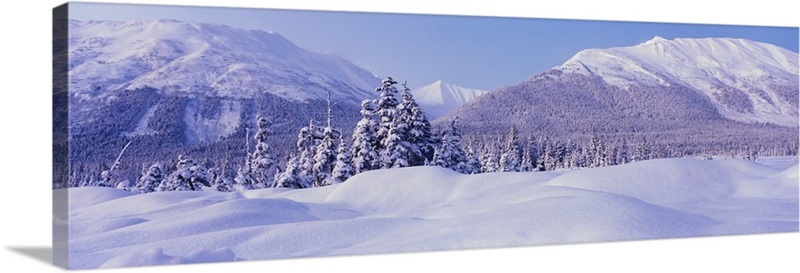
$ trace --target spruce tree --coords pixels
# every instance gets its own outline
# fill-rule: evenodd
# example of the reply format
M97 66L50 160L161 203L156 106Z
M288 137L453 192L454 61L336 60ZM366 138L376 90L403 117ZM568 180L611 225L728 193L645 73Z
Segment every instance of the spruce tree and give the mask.
M322 139L316 147L316 153L314 157L313 174L314 186L319 187L329 185L332 170L336 160L336 154L337 148L334 139L334 130L330 127L326 127L324 130Z
M352 156L350 153L350 149L342 136L340 134L340 140L339 147L337 153L336 162L332 171L332 175L330 184L336 184L344 182L355 174L355 171L352 164Z
M458 118L455 118L450 124L450 126L442 132L441 143L435 151L434 154L433 164L440 167L449 168L462 173L468 174L471 172L466 155L461 146L461 133L458 127Z
M496 159L495 153L495 149L487 148L483 151L483 155L481 157L481 170L483 173L487 173L496 172L499 170L499 166Z
M157 191L158 187L164 178L164 168L160 163L156 163L142 170L142 176L139 180L136 186L137 191L143 194Z
M224 175L224 171L219 168L209 168L208 170L209 178L211 182L211 188L217 191L222 192L230 192L234 190L234 188L230 180Z
M211 187L207 171L204 167L199 165L190 157L184 155L180 155L176 166L177 170L168 176L159 186L159 191L202 191L202 186Z
M311 177L300 175L300 166L298 157L291 157L287 163L286 169L281 173L276 176L276 187L284 188L297 189L307 188L313 186L313 181L309 179Z
M394 86L397 82L390 77L388 77L382 81L382 86L376 89L380 94L377 104L377 109L376 111L379 125L376 133L376 137L378 141L376 151L379 155L383 154L384 148L384 140L388 138L393 127L396 131L397 118L398 114L397 111L398 101L396 97L398 91L396 87ZM380 166L386 166L387 164L380 162Z
M362 107L361 113L363 118L357 124L352 135L353 145L351 149L351 153L353 157L353 166L355 173L359 173L379 168L378 161L378 154L376 150L377 140L376 134L378 129L378 124L375 118L375 106L373 102L369 100L364 100L361 105Z
M400 137L408 153L408 166L419 166L424 165L424 162L432 158L434 147L433 135L431 131L431 125L424 113L422 108L417 104L410 90L404 82L402 94L402 102L397 106L398 120L398 127L401 134Z
M520 169L520 157L518 139L516 130L513 125L507 137L503 152L500 158L500 171L505 172L518 172Z
M275 163L274 157L271 153L271 148L266 139L273 133L269 127L272 123L266 118L260 116L256 118L258 130L255 135L256 145L250 160L252 176L255 182L254 188L267 188L273 186L273 179L274 175L273 170Z

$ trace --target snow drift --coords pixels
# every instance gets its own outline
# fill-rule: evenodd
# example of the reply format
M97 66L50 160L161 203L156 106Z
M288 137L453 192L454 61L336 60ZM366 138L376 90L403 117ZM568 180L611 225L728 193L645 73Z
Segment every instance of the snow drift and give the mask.
M734 160L659 159L603 168L535 173L500 173L465 175L437 167L417 167L366 172L353 177L345 183L327 187L298 190L267 189L236 193L200 192L162 192L140 195L107 188L70 188L69 233L70 268L89 268L338 255L591 242L753 233L798 231L798 210L797 157L765 159L761 162Z

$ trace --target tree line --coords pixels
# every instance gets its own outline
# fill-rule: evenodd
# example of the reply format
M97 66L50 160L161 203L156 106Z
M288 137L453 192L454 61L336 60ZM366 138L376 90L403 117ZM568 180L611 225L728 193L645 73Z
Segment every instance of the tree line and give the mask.
M71 186L104 186L145 193L160 191L188 191L211 190L224 192L268 188L284 188L297 189L327 186L344 182L354 175L371 170L417 166L438 166L466 174L498 172L527 172L610 166L657 158L696 156L712 160L712 153L688 153L678 147L663 145L643 137L630 144L625 137L605 138L594 135L583 141L550 139L546 136L522 136L513 126L505 136L469 135L464 139L457 117L435 134L423 110L415 101L406 83L401 85L402 90L397 88L397 82L388 76L375 91L380 95L377 99L361 101L361 117L349 137L339 129L333 127L331 109L335 103L328 94L327 124L318 125L312 120L298 131L294 149L282 161L276 160L276 153L269 143L273 132L270 119L264 116L256 116L257 131L252 137L247 133L245 139L246 156L233 165L226 156L223 162L199 162L187 155L179 155L173 168L158 162L143 168L138 181L129 181L116 174L124 148L115 162L96 175L86 175L79 165L73 172L86 176L73 178L80 184ZM792 149L770 151L758 146L745 146L729 150L728 156L755 160L760 154L777 155L792 154ZM237 166L235 170L227 170L230 165Z

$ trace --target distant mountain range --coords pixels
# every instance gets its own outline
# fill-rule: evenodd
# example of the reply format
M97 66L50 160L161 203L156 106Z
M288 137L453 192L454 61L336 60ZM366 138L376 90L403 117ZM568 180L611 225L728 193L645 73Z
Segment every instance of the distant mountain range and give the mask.
M445 114L462 105L467 103L480 96L489 92L489 91L467 88L439 80L426 86L413 90L412 93L416 101L424 110L428 118L431 120L435 119Z
M125 154L130 164L168 160L180 153L194 154L217 161L221 158L243 158L246 137L255 131L255 116L263 115L271 118L275 134L271 139L281 157L292 149L299 127L325 120L326 95L329 90L336 105L333 110L334 126L348 133L360 118L360 100L377 98L373 90L381 83L376 76L340 57L316 53L300 48L278 34L259 30L243 30L222 25L189 23L171 20L150 21L69 21L69 48L55 48L57 56L68 55L68 75L71 146L70 157L74 162L109 163L128 141L133 143ZM522 132L558 138L578 138L593 134L616 135L645 135L698 146L723 143L796 143L798 122L798 54L767 44L738 39L715 38L666 40L658 37L637 46L582 51L562 65L532 76L526 81L490 92L462 87L440 81L413 91L415 98L436 126L459 116L465 134L505 134L512 125Z
M488 134L505 134L512 125L524 132L560 138L579 138L590 134L609 135L648 135L696 145L703 145L718 141L726 141L738 146L780 142L796 143L798 122L798 54L769 44L739 39L719 38L667 40L658 37L636 46L605 49L588 49L580 52L562 65L535 75L523 82L496 90L472 101L441 117L436 123L441 125L458 116L466 131Z

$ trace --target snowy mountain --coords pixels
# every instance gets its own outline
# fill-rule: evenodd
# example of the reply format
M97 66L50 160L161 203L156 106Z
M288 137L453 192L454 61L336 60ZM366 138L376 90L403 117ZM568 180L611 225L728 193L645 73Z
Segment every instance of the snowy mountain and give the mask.
M796 157L765 158L760 162L741 160L656 159L609 167L551 172L464 174L433 166L378 170L361 173L340 184L324 187L295 190L276 188L227 193L210 191L181 191L138 194L111 188L88 187L56 190L59 195L69 195L69 208L54 214L54 229L70 235L56 238L55 247L69 245L69 269L328 256L593 242L798 231L798 166Z
M456 109L437 120L434 124L440 126L458 116L466 132L488 134L506 134L512 125L521 131L556 138L580 139L592 134L615 136L658 138L662 143L697 151L712 146L722 147L769 146L796 143L798 121L798 54L772 45L744 40L720 38L667 40L656 38L640 45L607 49L590 49L581 51L562 65L535 75L523 82L502 88L480 97Z
M334 97L347 99L356 104L378 85L378 79L367 71L337 56L314 53L298 47L277 33L258 30L245 30L222 25L199 23L189 23L172 20L140 21L72 21L69 26L69 60L70 91L86 97L97 96L108 90L134 89L148 86L170 95L204 94L236 98L249 97L266 92L295 101L325 98L327 90L331 90Z
M71 137L71 158L76 161L105 162L127 142L134 142L126 153L131 163L168 160L180 153L193 153L205 157L242 156L247 135L255 131L255 117L260 114L271 119L275 133L271 140L280 154L294 146L298 129L313 120L320 124L325 120L327 91L337 104L333 109L335 127L348 131L359 120L360 100L376 97L371 91L381 83L374 75L338 56L311 52L297 46L277 33L258 30L245 30L222 25L183 22L172 20L140 21L70 21L69 23L68 62Z
M467 88L444 82L440 80L429 85L413 90L412 93L416 101L424 110L429 119L433 120L441 116L462 105L467 103L480 96L489 92L489 91Z
M683 85L704 95L713 103L720 114L729 119L745 122L763 122L786 126L798 127L798 54L782 48L769 44L740 39L719 38L666 40L660 37L656 37L651 40L637 46L606 49L592 49L581 51L557 69L567 73L599 76L608 84L625 89L635 85L658 86Z

